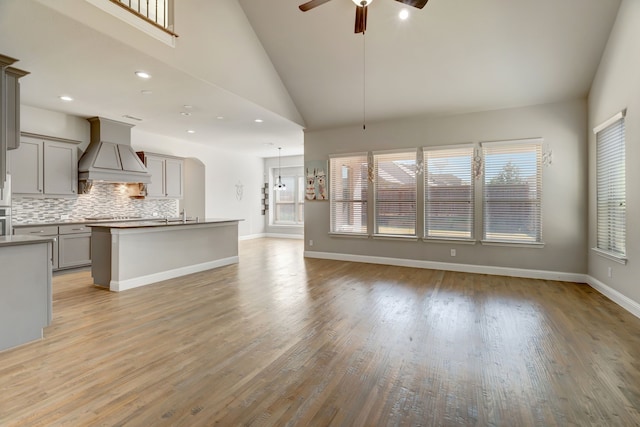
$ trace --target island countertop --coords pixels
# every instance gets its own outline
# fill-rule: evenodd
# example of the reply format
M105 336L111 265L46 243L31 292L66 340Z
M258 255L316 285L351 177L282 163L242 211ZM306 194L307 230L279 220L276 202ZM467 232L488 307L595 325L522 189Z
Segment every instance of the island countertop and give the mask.
M44 242L48 242L53 241L53 237L36 236L22 235L8 235L4 236L0 236L0 247L7 246L23 245L34 244Z
M243 221L242 219L208 218L210 219L187 219L186 221L178 218L170 218L168 219L163 219L139 221L119 222L113 222L89 224L86 226L94 228L123 229L155 228L160 227L189 226L206 225L220 224Z

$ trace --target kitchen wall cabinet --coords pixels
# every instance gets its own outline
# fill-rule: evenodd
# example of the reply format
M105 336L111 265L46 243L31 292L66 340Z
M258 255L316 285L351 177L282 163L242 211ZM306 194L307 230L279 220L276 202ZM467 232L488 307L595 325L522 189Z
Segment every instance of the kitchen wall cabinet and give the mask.
M7 169L7 150L16 148L19 144L20 120L20 101L19 78L29 73L12 67L10 66L18 60L13 58L0 54L0 188L2 188L6 179Z
M23 133L20 146L18 149L12 151L10 155L13 186L13 193L27 195L70 196L77 195L78 180L77 157L77 141L72 141Z
M58 265L59 269L84 266L91 264L91 231L90 227L83 225L67 225L63 226L59 226L59 239Z
M180 199L183 197L184 177L184 170L183 159L154 153L138 152L138 154L145 164L149 173L151 174L151 183L147 185L147 197L152 198L171 198Z
M59 265L58 260L59 247L58 236L58 226L30 226L26 227L14 228L13 232L17 235L23 235L40 236L51 237L55 239L52 243L52 265L54 270L58 269Z

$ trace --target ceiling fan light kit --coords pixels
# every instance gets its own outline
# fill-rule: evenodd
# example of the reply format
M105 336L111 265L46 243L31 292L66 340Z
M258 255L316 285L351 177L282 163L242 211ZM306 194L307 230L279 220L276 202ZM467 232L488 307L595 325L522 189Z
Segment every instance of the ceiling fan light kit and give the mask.
M352 0L356 6L355 25L355 34L366 32L367 12L368 7L372 2L372 0ZM331 0L311 0L300 5L299 8L301 11L305 12L326 3ZM396 1L415 8L422 9L427 4L428 0L394 0Z

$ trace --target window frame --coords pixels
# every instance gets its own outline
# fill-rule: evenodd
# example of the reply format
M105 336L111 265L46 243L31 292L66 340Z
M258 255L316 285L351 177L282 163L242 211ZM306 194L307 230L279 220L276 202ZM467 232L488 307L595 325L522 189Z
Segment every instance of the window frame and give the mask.
M542 173L543 163L542 156L544 138L528 138L524 139L493 141L487 141L479 143L482 153L483 172L482 176L481 207L482 212L481 216L482 230L481 244L486 245L543 246L543 203ZM492 199L488 194L489 190L488 180L493 179L487 172L487 157L491 155L490 151L504 151L500 154L510 154L504 148L513 147L514 151L520 151L527 145L532 146L535 157L535 198L514 197L506 200L501 200L497 197ZM492 222L488 220L490 206L504 205L502 214L506 213L508 208L508 202L511 206L528 205L534 206L534 239L529 239L524 235L513 230L502 233L493 232L497 237L490 237L489 228ZM517 208L516 212L521 213Z
M593 129L595 137L596 187L596 246L591 250L602 256L625 265L627 261L627 212L626 171L626 108ZM611 152L615 145L619 145L619 152ZM605 154L603 146L606 142L610 145ZM606 243L600 240L604 237L607 245L600 245ZM612 189L612 183L617 184L616 188ZM601 230L606 223L606 231ZM622 250L615 249L622 246ZM604 195L601 190L607 191ZM603 212L607 215L602 217ZM622 164L622 171L619 169ZM606 160L601 158L606 156Z
M361 153L338 154L329 156L329 191L330 213L330 234L358 237L369 237L370 205L370 181L369 177L370 163L370 158L367 152L359 152ZM342 169L338 170L336 163L342 159L360 159L354 162L359 163L361 168L364 167L366 175L363 179L362 175L359 181L360 185L350 185L346 188L340 184L343 184ZM336 209L338 209L338 204L344 205L347 209L351 211L350 216L360 211L360 216L364 215L364 231L362 221L358 231L349 231L345 225L339 227L336 216ZM345 190L354 193L359 189L360 194L365 196L363 197L343 198ZM349 179L355 181L355 176Z
M423 240L428 241L436 241L441 240L461 242L476 242L476 213L477 209L476 202L476 178L474 168L478 158L477 148L477 144L470 143L436 146L428 146L422 148L423 158L423 172L422 176L423 186L423 233ZM455 200L449 199L448 202L456 204L461 203L466 203L470 208L470 213L467 219L469 223L469 233L468 237L463 237L457 236L449 229L449 234L443 233L439 235L430 235L430 220L429 209L433 199L430 200L430 189L440 187L429 185L429 162L431 153L446 152L453 154L460 152L457 158L466 156L464 151L468 151L469 161L469 167L468 171L469 175L470 197L464 200ZM457 172L460 168L451 168L451 172ZM442 200L445 204L448 200ZM450 156L443 156L444 159Z
M418 161L418 152L417 148L409 149L404 149L377 151L372 152L373 176L372 196L373 202L373 225L372 236L382 238L392 238L417 239L418 235L418 174L416 168ZM413 177L413 200L402 201L401 206L414 204L413 221L413 233L400 233L380 232L380 203L390 207L394 203L399 203L399 200L382 201L379 192L379 159L387 157L390 158L394 155L399 155L401 154L413 155L413 159L407 157L406 161L410 162L413 160ZM405 159L400 159L396 161L402 161Z
M287 201L278 201L278 194L282 192L271 187L273 210L272 208L271 226L304 226L304 193L300 201L300 195L301 187L304 188L304 168L300 167L283 167L281 168L272 168L272 179L274 183L276 182L279 174L282 178L287 177L293 177L294 186L293 191L294 200L289 202ZM277 212L278 205L294 205L294 221L277 220ZM300 212L300 207L302 204L302 212ZM296 170L295 174L290 172ZM298 171L302 168L302 172Z

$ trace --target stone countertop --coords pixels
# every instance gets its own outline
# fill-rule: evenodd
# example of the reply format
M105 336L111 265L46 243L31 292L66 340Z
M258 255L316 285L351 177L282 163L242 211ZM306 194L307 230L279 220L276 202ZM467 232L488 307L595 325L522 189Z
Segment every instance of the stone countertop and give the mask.
M24 235L9 235L7 236L0 236L0 247L21 245L25 245L45 242L49 242L53 241L53 237L34 236Z
M117 222L97 223L87 224L93 228L126 229L155 228L161 227L184 226L189 226L226 223L244 221L241 219L226 219L222 218L200 219L188 219L185 221L178 218L170 218L167 220L159 219L140 221Z
M154 217L152 218L146 218L124 219L102 219L84 220L80 219L68 220L59 220L48 222L38 222L28 223L12 224L12 228L16 228L46 226L71 225L76 224L80 224L85 225L103 223L126 222L149 221L154 221L165 220L158 217Z

